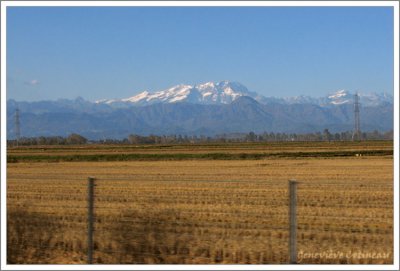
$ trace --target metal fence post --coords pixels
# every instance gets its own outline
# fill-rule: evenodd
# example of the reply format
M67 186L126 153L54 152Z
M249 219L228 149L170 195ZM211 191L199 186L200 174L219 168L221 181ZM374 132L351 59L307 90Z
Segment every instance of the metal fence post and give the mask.
M93 262L93 242L94 222L94 194L95 178L93 177L88 177L88 220L87 241L87 260L88 264L92 264Z
M297 201L297 197L296 193L297 189L297 183L299 183L295 180L289 180L289 263L292 264L296 264L297 262L297 222L296 217Z

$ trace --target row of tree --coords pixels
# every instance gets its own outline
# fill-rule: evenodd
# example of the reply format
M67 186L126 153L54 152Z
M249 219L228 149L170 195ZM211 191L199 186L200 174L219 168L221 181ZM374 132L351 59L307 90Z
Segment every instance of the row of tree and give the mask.
M97 140L89 140L78 134L71 134L66 137L57 136L45 137L44 136L28 138L22 138L18 140L8 140L8 146L25 145L73 145L93 143L100 144L183 144L239 142L266 142L301 141L349 141L353 140L353 133L349 131L338 133L330 133L328 129L323 130L325 131L320 132L300 134L294 133L280 133L266 132L259 134L252 132L247 133L225 134L217 135L213 137L206 136L170 135L152 135L144 136L133 134L122 140L113 139ZM393 140L393 131L383 132L376 131L361 133L360 140Z
M7 144L10 145L14 146L19 145L23 146L36 145L73 145L86 144L89 142L88 139L78 134L74 133L66 137L56 136L52 136L44 137L46 136L32 137L23 137L18 140L14 139L15 140L7 140Z

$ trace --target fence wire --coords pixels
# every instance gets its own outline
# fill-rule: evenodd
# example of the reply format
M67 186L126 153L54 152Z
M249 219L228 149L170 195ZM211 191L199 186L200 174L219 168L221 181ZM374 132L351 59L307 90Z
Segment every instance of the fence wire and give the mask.
M93 240L93 263L144 263L284 263L288 261L288 248L287 244L289 233L288 210L288 182L277 181L203 180L172 181L154 180L141 180L134 177L96 178L94 191ZM87 259L88 214L87 181L74 177L63 181L59 176L46 176L34 186L24 185L24 181L32 179L23 175L13 174L9 179L7 194L7 258L10 263L49 263L56 262L63 257L71 257L75 263L85 263ZM349 182L329 180L300 182L297 191L297 224L299 247L306 242L315 246L329 242L338 247L346 242L364 247L373 244L384 248L391 244L393 198L387 196L394 187L378 181L365 184L361 180Z

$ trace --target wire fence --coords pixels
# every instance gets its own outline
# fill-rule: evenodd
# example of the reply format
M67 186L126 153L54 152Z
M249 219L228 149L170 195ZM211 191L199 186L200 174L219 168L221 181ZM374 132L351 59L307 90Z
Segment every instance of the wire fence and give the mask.
M145 264L180 263L184 264L211 263L234 264L260 264L296 262L298 251L318 251L322 249L351 250L363 249L367 251L379 249L386 252L391 252L393 241L393 207L392 186L384 182L340 181L300 181L297 188L296 224L290 228L289 211L290 202L287 182L280 181L194 180L142 180L131 177L101 178L93 179L92 193L85 180L73 178L62 180L48 176L33 184L29 177L15 174L7 185L7 259L9 263L78 263ZM331 259L309 259L313 263L367 263L370 259ZM296 255L288 256L294 241L297 247ZM290 229L296 229L296 237L292 238ZM392 262L392 257L381 261Z

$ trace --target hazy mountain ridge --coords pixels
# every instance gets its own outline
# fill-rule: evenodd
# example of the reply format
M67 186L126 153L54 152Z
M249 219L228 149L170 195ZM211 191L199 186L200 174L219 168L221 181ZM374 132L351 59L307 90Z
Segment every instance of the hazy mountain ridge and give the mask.
M66 136L71 133L78 133L91 139L115 138L119 139L124 138L131 134L147 135L151 134L164 135L172 134L193 135L213 135L225 133L250 132L270 132L303 133L321 131L326 128L333 132L353 130L353 107L352 103L343 102L335 104L321 105L309 102L301 103L299 98L294 102L272 102L263 104L248 96L239 96L230 103L224 104L202 104L186 102L164 103L157 103L141 106L130 106L121 108L102 103L92 103L82 99L34 102L17 102L10 99L7 103L7 136L12 139L15 135L15 112L17 105L20 110L21 135L26 137L59 135ZM366 131L378 130L385 131L393 129L393 103L382 102L374 106L361 106L361 130ZM335 98L345 99L345 94L338 97L327 97L327 102Z

